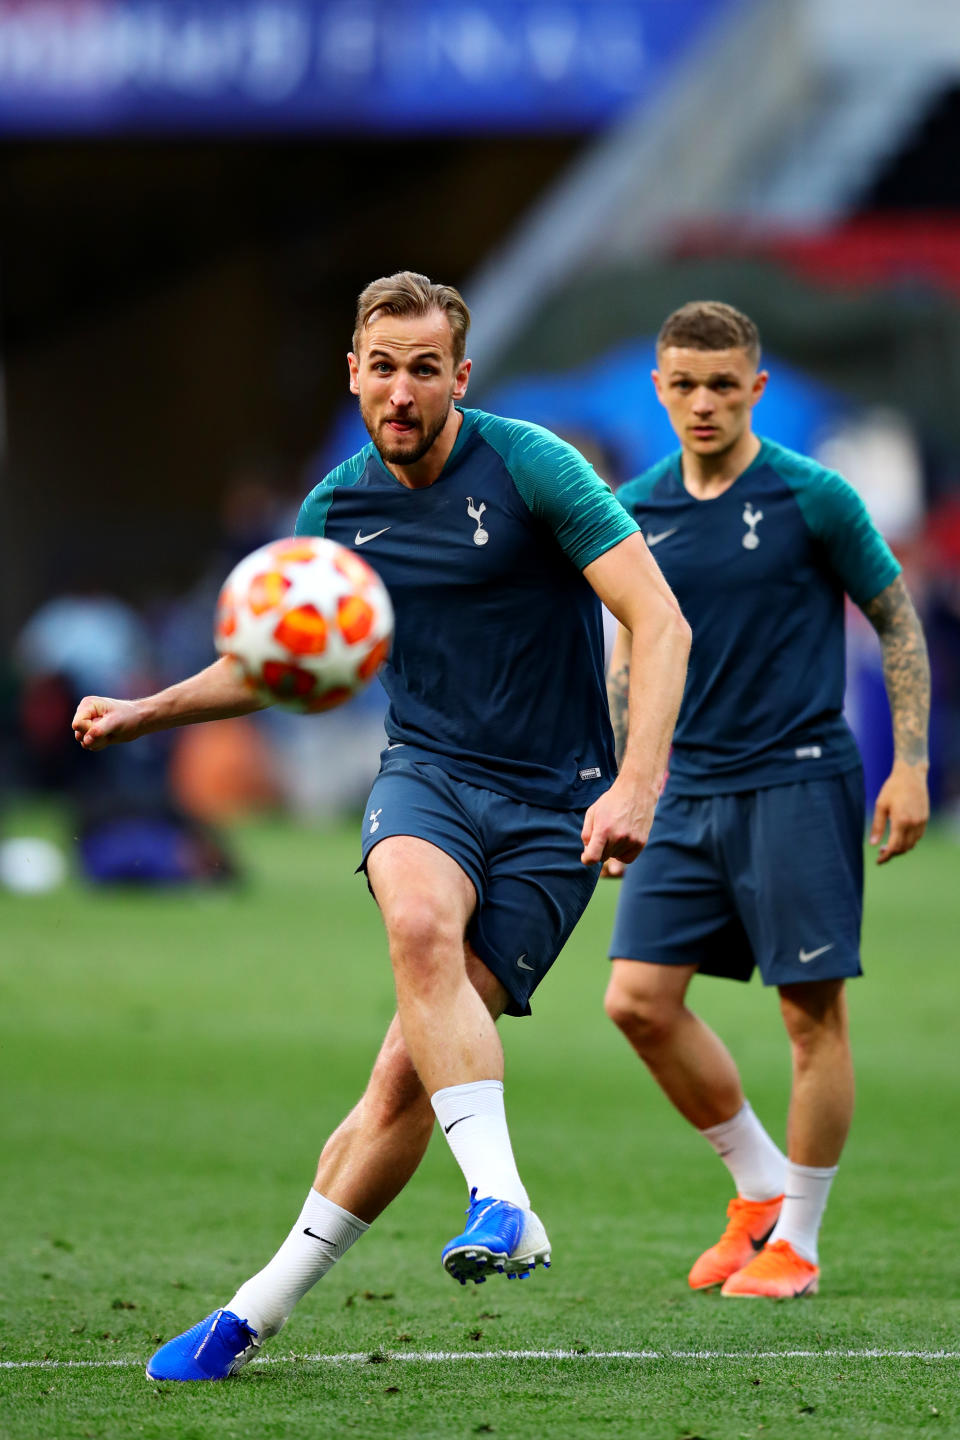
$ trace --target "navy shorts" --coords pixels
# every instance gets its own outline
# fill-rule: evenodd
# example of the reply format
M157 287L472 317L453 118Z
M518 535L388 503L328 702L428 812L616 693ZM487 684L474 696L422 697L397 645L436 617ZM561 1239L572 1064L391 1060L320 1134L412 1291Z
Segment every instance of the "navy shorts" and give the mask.
M700 797L670 794L669 785L659 804L648 845L623 878L609 955L668 965L696 965L702 973L748 981L756 964L766 986L859 976L863 878L864 784L860 768L836 776L734 794Z
M583 811L559 811L530 805L453 778L437 765L386 755L367 802L362 831L362 869L373 846L389 836L410 835L429 841L454 859L473 882L478 899L465 938L509 993L508 1015L530 1014L530 997L559 954L586 907L599 878L600 866L581 864Z

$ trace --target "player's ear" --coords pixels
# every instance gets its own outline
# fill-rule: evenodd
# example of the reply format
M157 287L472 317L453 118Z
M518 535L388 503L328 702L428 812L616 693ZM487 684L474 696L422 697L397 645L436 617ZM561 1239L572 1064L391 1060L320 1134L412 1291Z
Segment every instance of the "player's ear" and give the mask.
M655 369L651 371L651 379L659 402L663 405L665 404L662 381L659 371Z
M349 374L349 389L351 394L355 395L359 395L359 387L358 383L359 371L359 359L353 352L349 352L347 357Z
M757 372L751 388L751 405L755 405L761 398L765 390L769 377L769 372L762 370Z
M472 367L472 360L464 359L456 369L453 393L453 399L462 399L466 392Z

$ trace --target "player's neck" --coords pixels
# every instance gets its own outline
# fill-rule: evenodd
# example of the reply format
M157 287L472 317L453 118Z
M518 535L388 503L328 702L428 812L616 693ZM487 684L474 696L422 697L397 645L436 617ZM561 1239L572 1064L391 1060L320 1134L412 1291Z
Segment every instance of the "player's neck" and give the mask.
M699 500L714 499L730 488L755 459L761 448L761 440L751 431L747 431L729 450L717 455L700 455L683 446L682 453L682 475L684 486L693 497Z
M387 469L404 486L412 489L427 488L437 480L452 451L461 427L463 414L452 404L444 426L426 455L412 465L399 465L384 460Z

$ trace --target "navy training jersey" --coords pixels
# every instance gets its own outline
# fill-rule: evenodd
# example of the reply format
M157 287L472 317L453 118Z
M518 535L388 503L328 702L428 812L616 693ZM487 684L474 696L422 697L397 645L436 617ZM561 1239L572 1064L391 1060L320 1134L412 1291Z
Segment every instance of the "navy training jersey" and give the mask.
M842 773L860 764L856 743L842 715L845 680L844 591L862 607L895 579L901 569L855 491L840 475L767 439L756 457L730 488L714 499L697 501L683 485L679 450L622 487L616 496L636 520L692 628L693 638L685 691L674 736L670 767L670 789L683 795L721 794Z
M389 472L372 443L332 472L306 497L297 520L296 533L326 536L362 554L386 583L395 609L396 627L391 655L380 674L390 702L385 723L389 742L461 779L532 804L561 809L586 807L612 783L616 770L604 683L601 606L581 570L637 529L605 484L578 451L539 426L464 409L459 434L439 478L429 488L407 489Z

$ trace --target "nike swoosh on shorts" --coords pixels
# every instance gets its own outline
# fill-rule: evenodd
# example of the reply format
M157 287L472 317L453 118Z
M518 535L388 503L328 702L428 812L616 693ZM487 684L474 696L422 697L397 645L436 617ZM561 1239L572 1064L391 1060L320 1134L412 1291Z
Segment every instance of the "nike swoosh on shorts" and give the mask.
M798 959L801 964L807 964L819 956L834 948L834 941L830 943L809 952L801 947L798 953Z

